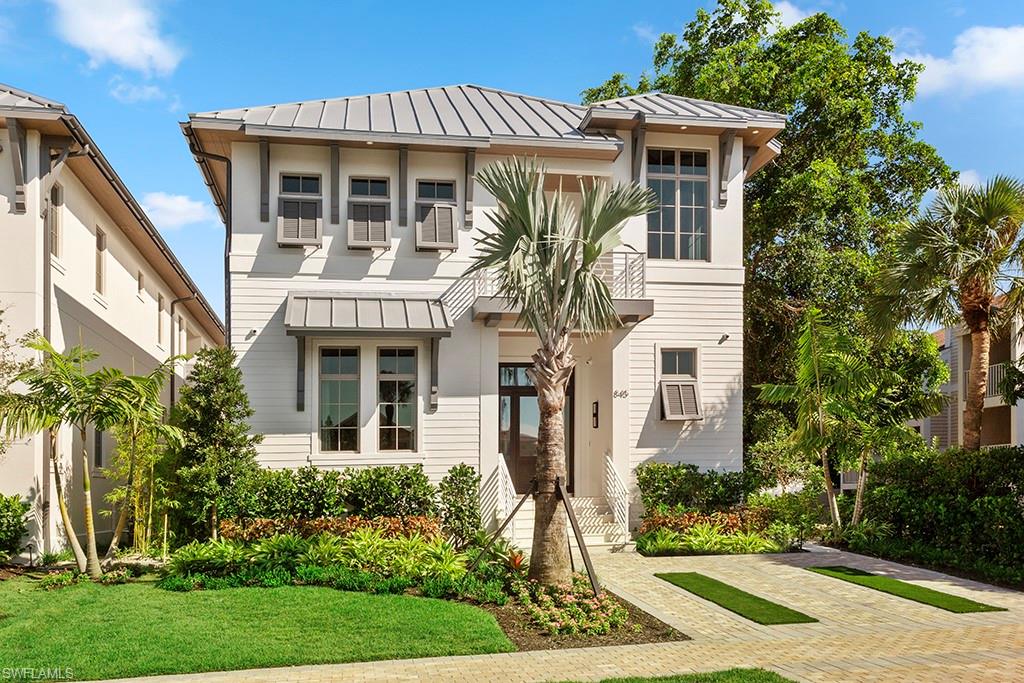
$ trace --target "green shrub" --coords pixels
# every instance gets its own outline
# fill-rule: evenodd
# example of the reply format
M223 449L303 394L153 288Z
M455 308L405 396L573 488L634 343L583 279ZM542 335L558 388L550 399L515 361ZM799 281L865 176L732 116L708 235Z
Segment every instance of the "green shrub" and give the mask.
M791 492L775 495L767 493L751 495L747 499L747 507L752 510L761 509L765 511L765 517L773 524L778 523L792 527L794 539L801 545L806 540L814 536L820 523L825 522L825 508L819 497L819 491L813 488L807 488L798 492Z
M237 481L225 494L225 504L221 514L223 519L245 519L256 518L279 519L314 519L345 516L346 510L344 495L344 477L340 471L322 469L310 465L302 468L273 470L265 468L255 468Z
M283 534L258 541L252 548L251 561L255 566L267 571L282 569L286 571L291 571L301 563L309 545L306 540L298 536L290 534Z
M69 570L62 570L64 571L51 572L44 575L38 582L37 587L43 590L54 590L68 587L75 584L80 580L81 576L77 571Z
M325 567L343 562L345 558L344 546L340 537L328 534L322 534L310 540L300 559L300 564Z
M101 577L100 582L105 585L115 585L128 583L134 576L133 572L126 568L121 568L105 572Z
M71 562L75 560L74 555L71 549L66 548L56 552L47 552L42 554L40 560L41 567L52 566L64 562Z
M742 472L722 472L711 470L701 473L696 465L685 463L654 463L643 463L636 468L637 483L641 496L641 500L646 509L650 510L662 505L672 507L680 506L685 509L697 509L702 511L721 510L740 503L745 491L744 476Z
M726 547L723 534L721 528L708 523L700 523L692 526L681 535L681 545L684 550L693 554L714 554L725 551Z
M345 501L351 509L352 514L367 517L394 516L436 515L435 490L420 465L410 466L402 465L397 467L383 466L345 470Z
M636 538L636 550L642 554L649 556L672 555L680 554L683 550L682 535L678 532L668 528L663 527L641 534Z
M490 540L490 534L480 532L475 535L470 546L465 552L467 567L474 567L472 575L483 582L500 581L507 590L515 581L524 579L528 570L528 564L523 552L505 537L498 537L490 546L485 557L477 561L477 557L484 552Z
M586 575L575 574L570 586L549 586L530 581L518 582L515 588L515 598L524 608L535 624L552 635L564 634L573 635L583 634L588 635L607 634L627 624L629 616L628 611L614 598L604 591L595 598Z
M439 510L444 532L456 547L461 549L470 544L477 533L482 530L479 493L480 476L474 468L465 464L459 464L452 467L442 479L439 485Z
M220 576L236 572L246 565L250 559L250 554L247 548L241 544L231 541L210 541L204 542L194 541L173 552L165 570L167 574L182 576L193 574L207 574L213 576Z
M737 554L746 554L772 552L779 550L779 546L769 538L756 532L745 532L741 531L736 533L722 536L719 542L719 547L725 552Z
M12 556L17 555L21 550L23 546L21 542L27 531L25 516L31 506L18 495L5 496L0 494L0 552Z

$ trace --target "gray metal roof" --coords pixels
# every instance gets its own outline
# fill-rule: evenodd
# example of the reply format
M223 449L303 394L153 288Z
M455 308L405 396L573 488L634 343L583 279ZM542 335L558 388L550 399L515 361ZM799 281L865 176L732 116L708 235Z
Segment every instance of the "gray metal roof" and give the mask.
M579 127L588 107L473 85L465 84L374 94L190 114L192 120L232 121L248 125L301 129L479 138L508 137L606 141L611 139L606 134L582 132Z
M0 108L9 110L14 109L55 109L66 113L66 105L5 84L0 83Z
M601 101L594 104L595 108L622 109L660 116L680 116L688 118L705 119L711 122L716 120L729 121L737 120L784 124L787 116L778 113L727 104L713 102L657 92L653 92Z
M288 334L302 336L317 334L356 335L378 334L385 335L450 336L454 324L444 303L437 299L424 297L372 296L342 292L289 292L285 313L285 327Z

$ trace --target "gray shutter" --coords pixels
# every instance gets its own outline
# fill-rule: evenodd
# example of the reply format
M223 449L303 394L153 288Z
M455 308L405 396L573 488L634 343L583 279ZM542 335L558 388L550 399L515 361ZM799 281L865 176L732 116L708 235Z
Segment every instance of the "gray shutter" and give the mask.
M353 240L360 243L369 242L369 205L365 204L352 204L351 208L352 214L351 218L353 229Z
M425 243L434 243L438 241L437 236L437 221L436 219L437 213L434 206L428 205L419 205L417 207L419 214L418 220L421 224L420 242Z
M281 231L281 237L286 240L295 240L299 239L300 231L299 227L300 215L300 202L297 200L290 200L280 199Z
M436 234L436 242L449 244L454 243L454 206L433 206L433 212Z
M702 419L702 407L696 382L668 381L661 381L662 419L670 421Z
M305 241L314 241L318 239L319 235L318 225L320 218L320 201L307 200L300 202L300 210L298 222L298 239Z
M384 204L372 204L368 206L369 214L369 241L376 243L385 243L387 240L387 228L388 206Z

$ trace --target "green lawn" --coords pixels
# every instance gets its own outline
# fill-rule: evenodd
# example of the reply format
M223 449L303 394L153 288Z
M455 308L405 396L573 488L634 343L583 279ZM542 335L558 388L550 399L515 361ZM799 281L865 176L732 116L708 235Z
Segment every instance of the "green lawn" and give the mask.
M853 568L841 566L809 567L810 571L835 578L956 613L963 613L997 611L1005 611L1005 609L980 603L961 597L945 593L885 576L877 575Z
M515 649L489 613L469 605L417 597L361 594L314 587L246 588L176 593L155 588L149 581L108 587L87 582L55 591L37 590L34 580L24 577L0 582L0 670L9 667L71 667L76 679L85 679L448 655L506 652Z
M755 622L766 625L802 623L813 623L817 620L802 613L746 592L712 578L695 572L655 574L657 577Z
M691 674L653 678L625 678L605 679L599 683L785 683L790 680L771 672L760 669L731 669L723 671L709 673Z

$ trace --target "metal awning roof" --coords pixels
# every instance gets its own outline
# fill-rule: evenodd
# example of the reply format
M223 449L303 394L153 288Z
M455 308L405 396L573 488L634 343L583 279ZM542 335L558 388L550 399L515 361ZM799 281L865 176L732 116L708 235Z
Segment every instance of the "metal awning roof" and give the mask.
M437 298L392 296L339 292L289 292L285 314L285 326L287 334L295 336L405 336L450 337L453 327L451 316L443 303Z

